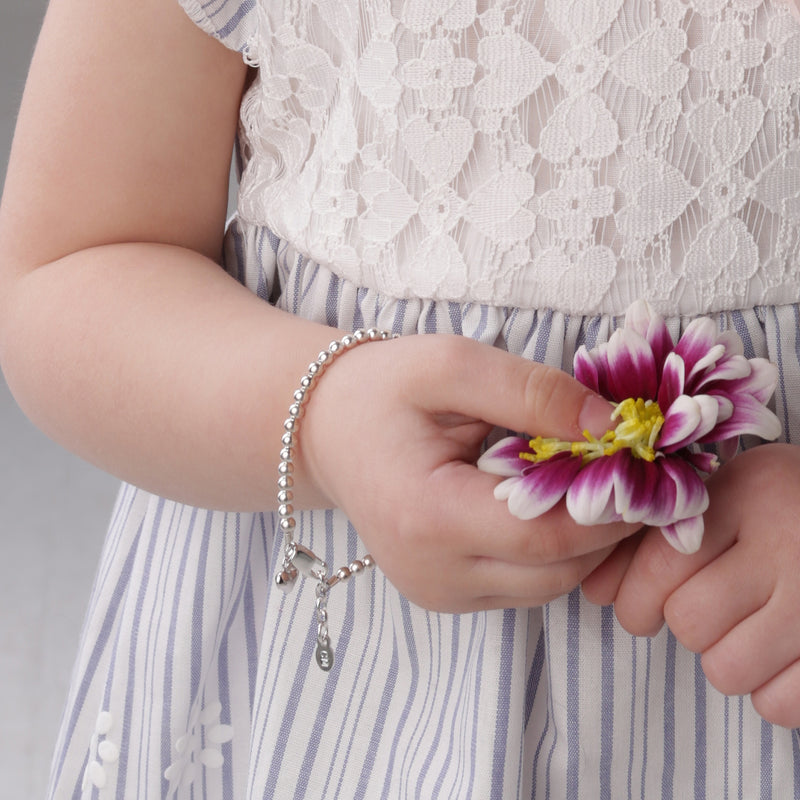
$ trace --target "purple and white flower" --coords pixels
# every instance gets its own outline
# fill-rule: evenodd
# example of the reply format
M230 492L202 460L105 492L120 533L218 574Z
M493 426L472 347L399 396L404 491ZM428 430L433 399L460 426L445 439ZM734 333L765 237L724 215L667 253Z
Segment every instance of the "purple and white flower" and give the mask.
M547 438L506 437L489 449L477 462L481 470L506 477L495 489L495 498L507 501L511 514L529 520L548 511L566 495L566 507L576 523L590 525L621 520L660 527L669 542L682 553L696 552L702 542L704 513L710 500L700 473L708 475L720 466L716 455L701 449L701 445L715 443L722 459L736 454L740 434L752 434L771 441L780 435L780 422L765 405L773 393L778 379L777 368L764 358L746 359L740 338L732 331L719 332L714 321L702 317L691 322L675 345L663 320L642 300L630 306L623 327L614 332L608 342L590 351L581 346L574 358L575 378L613 403L618 424L599 439L584 431L584 441L570 442Z

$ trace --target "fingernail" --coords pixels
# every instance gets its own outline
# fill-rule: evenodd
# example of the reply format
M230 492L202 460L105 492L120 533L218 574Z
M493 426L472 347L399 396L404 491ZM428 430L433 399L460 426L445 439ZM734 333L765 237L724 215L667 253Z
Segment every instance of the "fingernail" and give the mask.
M586 399L581 410L578 421L582 432L587 429L594 437L599 438L609 430L616 426L610 417L613 410L613 405L609 402L595 395L589 395Z

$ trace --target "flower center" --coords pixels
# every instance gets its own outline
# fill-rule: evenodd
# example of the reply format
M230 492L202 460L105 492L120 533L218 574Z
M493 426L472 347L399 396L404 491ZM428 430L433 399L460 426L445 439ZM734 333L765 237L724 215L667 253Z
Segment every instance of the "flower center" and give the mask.
M530 452L523 452L518 455L521 459L533 462L538 462L546 460L561 452L569 452L573 455L582 457L584 464L599 457L611 455L623 449L630 449L634 456L652 462L656 456L655 445L664 422L664 417L656 401L628 398L616 406L611 418L621 420L614 429L607 431L600 439L596 439L587 430L583 433L585 441L571 442L550 438L537 437L529 441Z

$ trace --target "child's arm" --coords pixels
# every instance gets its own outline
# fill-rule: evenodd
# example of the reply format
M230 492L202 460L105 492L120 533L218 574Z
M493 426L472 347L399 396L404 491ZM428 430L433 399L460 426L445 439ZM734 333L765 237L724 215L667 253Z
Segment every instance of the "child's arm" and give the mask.
M635 539L624 544L616 554L584 582L584 591L594 602L615 602L615 611L622 626L635 635L653 635L665 621L680 642L689 649L702 654L702 665L710 682L725 694L751 694L754 707L768 720L791 728L800 725L800 527L800 447L775 443L746 451L721 468L709 481L710 506L705 516L706 532L701 550L690 557L676 553L656 529L646 533L637 548Z
M201 506L246 509L273 508L280 436L293 391L310 361L341 332L287 315L257 298L216 266L222 243L229 162L246 71L239 57L194 28L174 0L52 0L26 88L0 218L0 358L10 386L26 412L54 438L105 469L155 492ZM582 427L606 428L608 407L567 376L459 337L414 336L358 348L340 359L321 380L303 418L296 467L296 507L340 505L349 515L381 567L410 599L432 608L458 610L541 603L574 587L632 527L579 528L562 508L535 522L514 521L491 494L496 478L478 472L472 463L491 424L577 438Z

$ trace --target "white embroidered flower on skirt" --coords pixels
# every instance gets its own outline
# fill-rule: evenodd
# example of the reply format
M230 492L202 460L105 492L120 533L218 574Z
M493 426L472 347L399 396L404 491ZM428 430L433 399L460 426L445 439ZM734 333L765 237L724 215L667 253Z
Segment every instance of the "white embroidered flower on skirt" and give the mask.
M614 190L612 186L594 186L594 173L588 169L577 169L565 172L558 187L545 193L540 200L540 214L557 222L559 236L572 241L583 239L591 234L595 220L613 214Z
M744 27L737 19L728 19L717 25L710 42L698 45L692 52L692 64L695 68L709 73L713 85L719 89L730 92L738 89L743 85L745 70L759 66L762 62L766 43L757 39L747 37Z
M100 790L108 786L108 768L118 762L120 754L119 748L109 737L114 725L113 716L107 711L101 711L98 716L90 745L90 754L83 777L82 790L86 791L90 786Z
M179 787L187 787L199 779L204 768L213 769L221 768L225 760L220 746L231 741L234 735L232 725L220 724L221 704L217 701L211 703L202 710L195 722L190 723L188 732L177 739L174 746L176 757L164 772L164 778L170 782L169 795L174 794Z
M574 363L575 378L613 403L618 424L598 440L586 432L584 441L570 442L544 438L507 437L489 449L478 461L480 469L507 478L496 486L495 498L507 501L511 514L526 520L542 515L566 496L566 508L578 524L591 525L621 520L660 527L669 542L678 550L689 553L698 550L703 536L703 515L710 499L699 473L710 474L720 465L716 455L699 449L701 444L716 443L725 457L734 455L741 434L752 434L770 440L780 435L780 421L766 406L777 384L778 369L764 358L745 359L742 342L734 331L719 332L714 321L702 317L691 322L675 345L662 319L642 300L629 308L624 327L615 331L608 342L590 351L583 346L576 352Z
M771 19L769 25L769 37L773 45L772 53L765 66L765 82L772 87L782 87L797 90L800 86L800 26L795 18L789 15L780 15Z
M471 59L456 57L453 43L448 39L440 38L425 42L420 58L409 61L402 70L402 80L405 85L419 92L424 106L429 109L443 109L449 107L452 101L454 91L472 84L473 76L476 65Z

